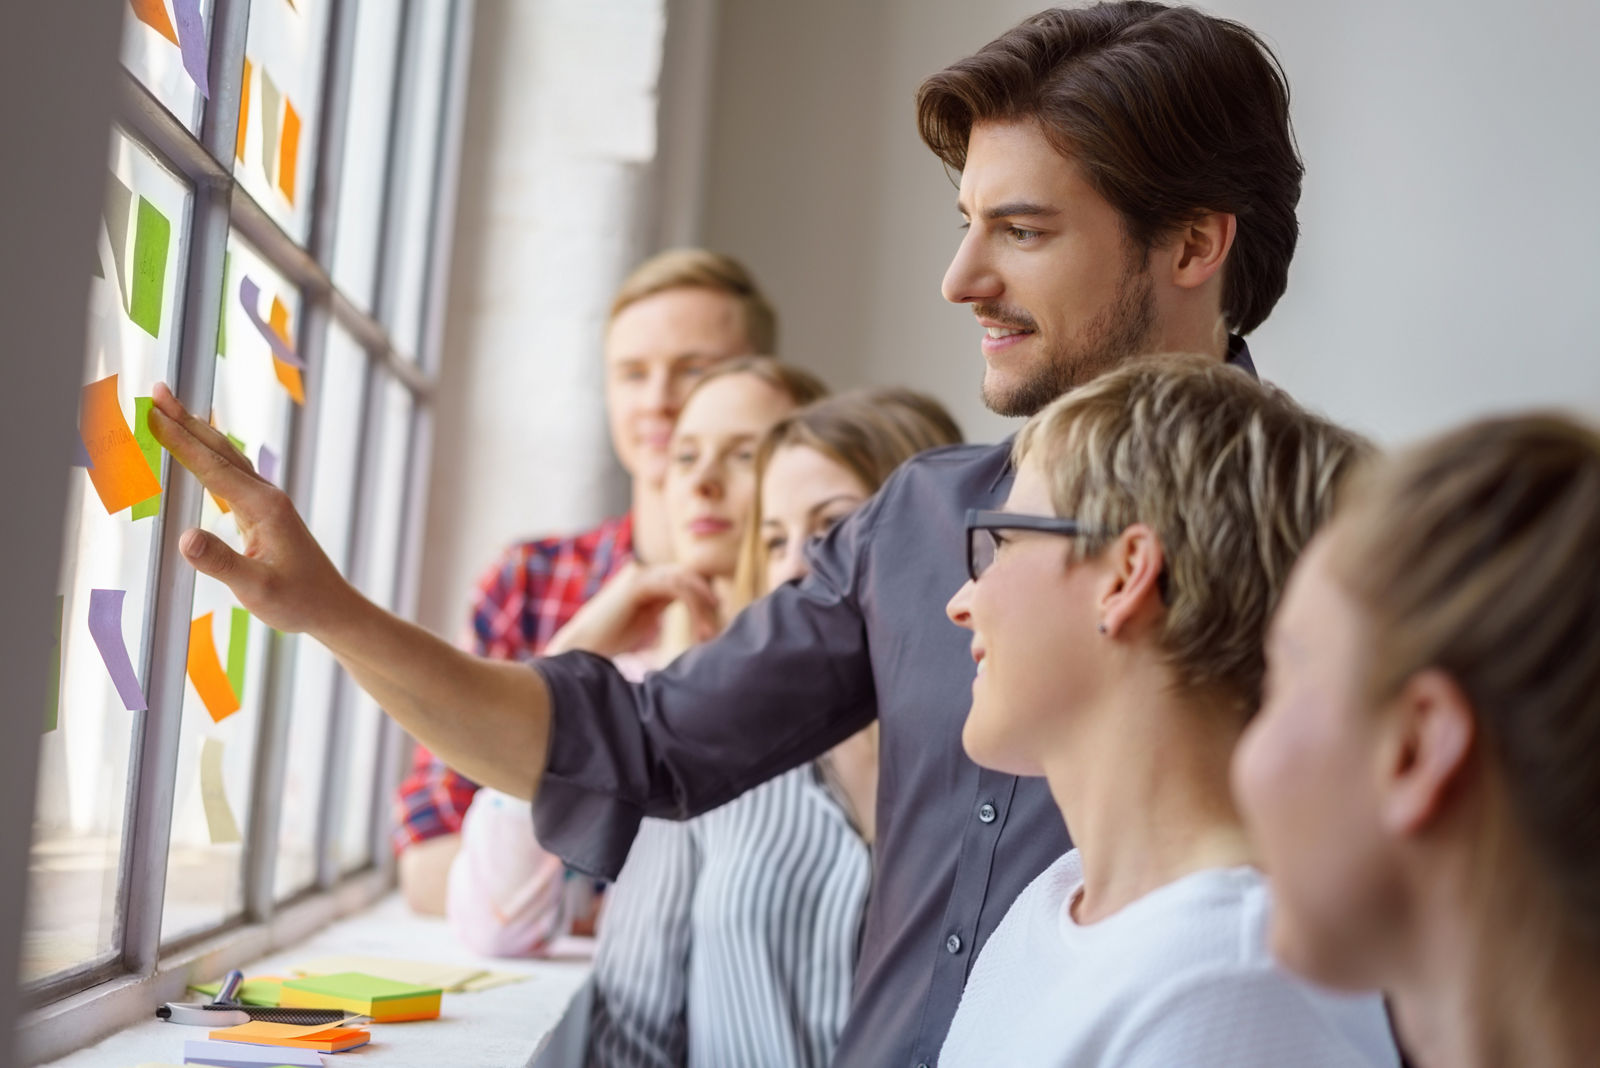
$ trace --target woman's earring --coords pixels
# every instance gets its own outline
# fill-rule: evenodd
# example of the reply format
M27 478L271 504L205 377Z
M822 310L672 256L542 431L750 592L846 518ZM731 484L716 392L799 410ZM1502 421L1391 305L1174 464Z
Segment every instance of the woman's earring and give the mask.
M1108 634L1108 628L1105 622L1102 621L1097 624L1097 630L1099 634L1104 635Z

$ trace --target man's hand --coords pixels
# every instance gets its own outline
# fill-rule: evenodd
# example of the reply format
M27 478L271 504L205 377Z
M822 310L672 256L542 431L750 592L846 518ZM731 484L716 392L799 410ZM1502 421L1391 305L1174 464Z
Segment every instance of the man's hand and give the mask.
M688 611L695 641L706 641L718 632L719 604L709 582L702 576L678 564L643 565L633 561L624 567L554 635L544 650L546 656L578 648L608 657L637 650L656 632L662 612L674 602L681 601Z
M155 386L148 424L156 439L212 493L228 502L243 540L243 552L236 552L217 536L196 527L185 532L178 545L183 555L198 571L226 584L243 607L265 623L281 631L325 633L351 614L360 597L333 565L304 524L287 494L258 475L250 462L218 430L188 412L163 383Z
M245 609L279 630L305 632L327 646L354 680L415 738L471 780L526 798L536 789L545 764L550 722L550 696L540 676L525 665L476 658L430 633L375 606L344 579L316 543L286 494L256 474L251 464L216 430L187 412L165 386L157 384L148 422L157 440L211 492L229 502L244 541L239 553L210 533L192 528L180 538L180 551L196 569L225 583Z

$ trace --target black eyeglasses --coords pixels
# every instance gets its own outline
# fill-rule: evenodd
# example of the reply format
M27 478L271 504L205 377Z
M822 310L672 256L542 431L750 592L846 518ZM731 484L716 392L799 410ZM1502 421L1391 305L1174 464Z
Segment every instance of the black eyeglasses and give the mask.
M969 576L974 582L993 564L1000 541L995 532L1007 530L1020 530L1046 533L1067 537L1077 537L1092 533L1074 520L1055 517L1028 515L1009 512L969 509L966 514L966 532L967 566Z

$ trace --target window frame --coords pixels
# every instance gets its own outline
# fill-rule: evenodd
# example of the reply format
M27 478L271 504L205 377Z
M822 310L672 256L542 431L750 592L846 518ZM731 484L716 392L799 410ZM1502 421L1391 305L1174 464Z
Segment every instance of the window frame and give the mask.
M397 611L414 614L451 235L457 186L474 0L365 0L403 3L393 97L373 314L363 311L336 288L330 275L358 8L352 0L332 0L323 62L314 199L307 242L300 246L244 191L232 173L250 0L214 0L208 60L211 94L195 135L119 62L113 126L190 186L188 261L179 269L182 310L173 379L179 398L197 414L211 411L226 245L235 231L301 292L298 341L307 363L307 403L295 411L283 484L302 507L309 498L326 337L335 322L367 353L361 440L371 442L374 401L388 377L410 393L412 408L395 580ZM338 743L348 727L352 683L341 670L332 692L324 808L318 825L316 879L310 887L280 902L274 895L280 809L274 802L286 775L293 643L273 632L266 661L267 678L253 764L241 914L215 927L162 944L161 928L195 572L181 562L176 543L199 520L203 491L193 478L173 477L154 533L152 598L141 672L150 706L134 727L111 953L23 988L17 1052L29 1063L57 1057L149 1016L162 1001L180 999L191 978L210 976L296 942L343 915L360 910L392 887L395 873L383 816L405 754L404 734L385 718L372 783L347 784ZM416 102L404 84L405 58L421 45L416 31L422 3L450 3L438 123L430 223L423 236L428 265L417 360L398 352L384 323L393 287L386 251L399 237L393 166ZM338 852L343 800L352 788L369 790L370 856L365 866L341 875ZM364 446L355 481L349 574L360 574L370 550L372 481L379 463Z

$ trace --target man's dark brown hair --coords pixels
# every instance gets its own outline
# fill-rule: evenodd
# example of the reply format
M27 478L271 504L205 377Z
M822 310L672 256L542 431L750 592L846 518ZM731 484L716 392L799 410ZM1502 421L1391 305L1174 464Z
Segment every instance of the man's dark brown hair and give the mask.
M1256 33L1236 23L1187 8L1137 1L1048 10L1030 18L975 53L927 79L917 93L919 133L932 150L956 171L964 167L969 134L975 122L1035 119L1054 148L1081 167L1090 183L1122 214L1131 240L1144 249L1207 211L1234 214L1237 234L1224 269L1223 313L1230 330L1246 334L1264 321L1284 290L1299 230L1295 214L1303 173L1290 125L1288 85L1275 55Z

